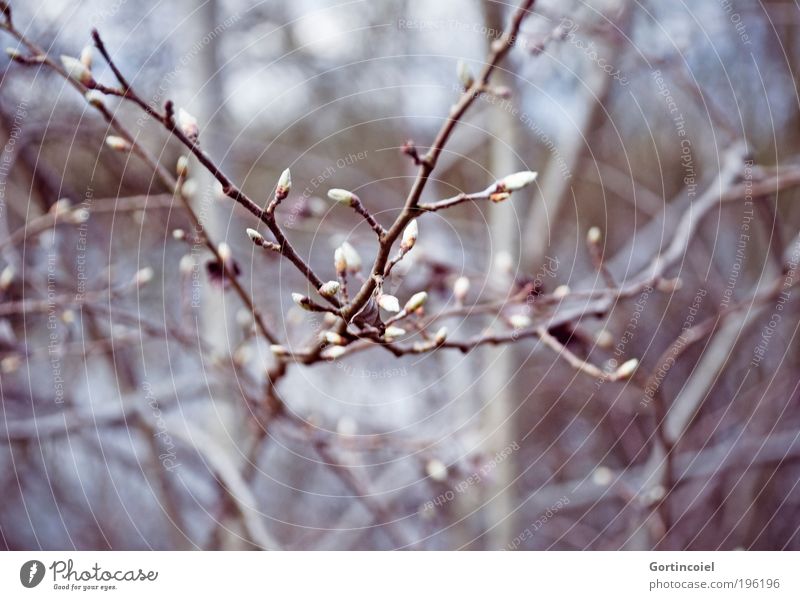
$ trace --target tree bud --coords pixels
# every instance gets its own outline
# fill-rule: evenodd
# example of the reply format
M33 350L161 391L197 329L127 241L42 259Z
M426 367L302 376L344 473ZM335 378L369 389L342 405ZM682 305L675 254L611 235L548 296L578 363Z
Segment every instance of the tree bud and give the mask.
M470 282L468 278L464 276L460 276L455 282L453 288L453 293L455 298L457 302L461 303L465 299L470 287Z
M282 173L280 177L277 185L275 194L277 198L281 200L287 197L290 192L292 183L290 170L287 167Z
M418 237L418 225L416 219L413 219L405 228L403 232L401 244L401 248L405 253L414 247Z
M380 307L389 312L395 313L400 311L400 307L398 299L394 296L385 294L382 294L377 297L377 302Z
M68 76L72 79L88 87L92 87L95 83L91 72L80 60L70 56L62 55L61 57L61 62Z
M359 254L348 242L344 242L341 246L342 254L346 264L346 268L351 272L355 273L361 270L362 262Z
M178 112L178 125L182 132L189 140L193 142L197 140L199 136L199 128L197 119L183 108L180 108Z
M498 182L498 191L503 192L501 191L513 192L521 189L534 182L537 178L537 172L527 171L522 171L507 176Z
M131 145L128 141L121 137L112 135L108 135L105 140L108 147L116 151L127 152L131 150Z
M356 200L356 196L351 192L341 189L335 188L328 191L328 198L334 201L348 206L352 206Z
M617 379L626 379L633 375L637 368L639 363L638 359L634 358L629 360L624 363L616 370L615 374Z
M404 307L404 309L407 313L411 313L417 310L422 307L425 303L427 299L428 295L424 290L413 295L407 302Z
M328 281L321 286L318 291L320 295L327 298L331 298L335 296L339 292L340 288L339 282L335 281Z

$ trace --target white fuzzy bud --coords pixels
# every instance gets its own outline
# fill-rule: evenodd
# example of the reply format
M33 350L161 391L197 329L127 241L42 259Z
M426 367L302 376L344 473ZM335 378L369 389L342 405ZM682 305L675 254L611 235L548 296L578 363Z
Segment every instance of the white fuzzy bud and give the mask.
M320 287L318 291L323 297L330 298L334 297L340 290L340 286L339 282L331 280L325 283Z
M344 337L337 333L332 331L326 331L322 333L322 338L326 343L340 346L345 345L346 341Z
M233 360L234 364L240 367L244 367L251 361L253 354L252 348L248 346L240 346L233 354Z
M413 248L418 238L418 225L416 219L413 219L405 228L403 232L401 244L401 248L405 253Z
M184 135L192 141L198 140L199 132L199 128L197 119L183 108L180 108L178 112L178 125Z
M502 273L510 274L512 271L514 265L514 261L510 253L505 251L501 251L496 254L494 261L494 265L497 270Z
M79 225L84 223L88 221L90 217L90 211L84 208L79 208L72 211L69 215L68 220L73 224Z
M608 486L613 480L614 475L613 471L609 468L601 465L594 470L592 474L592 480L596 485L604 487Z
M626 379L630 377L635 372L637 368L639 363L638 359L634 358L629 360L624 363L617 369L615 374L618 379Z
M221 260L226 264L230 261L232 254L230 246L227 243L223 242L218 245L218 253Z
M386 311L396 313L400 311L399 300L394 296L386 294L382 294L378 296L377 301L378 305Z
M344 416L338 420L336 428L337 433L342 436L351 436L355 435L358 431L358 427L357 423L353 418L348 416Z
M0 290L4 291L8 289L13 281L15 277L16 273L14 267L8 264L0 273Z
M446 341L448 333L448 329L445 327L441 327L436 333L434 337L434 344L439 345Z
M386 328L384 334L384 338L389 340L405 335L406 331L399 327L394 326L390 326Z
M186 239L186 234L184 230L179 228L177 228L172 231L172 235L173 239L178 241L182 241Z
M176 166L176 172L177 176L185 179L188 175L189 171L189 164L188 157L184 156L179 156Z
M564 284L559 286L554 290L552 294L554 298L560 299L564 298L570 294L571 290L569 286Z
M276 189L276 196L282 199L286 197L290 192L292 183L290 170L287 167L282 173L279 179Z
M341 189L335 188L329 190L327 195L329 199L334 201L348 206L352 206L355 200L355 195L351 192Z
M134 282L136 286L141 286L145 285L151 281L154 275L153 269L149 267L146 267L141 269L135 274L134 278Z
M184 274L188 274L192 272L195 268L196 262L194 258L191 254L185 254L181 259L179 263L179 270Z
M80 62L84 65L87 70L91 70L92 66L92 54L93 50L91 46L85 46L82 50L80 56Z
M273 355L277 357L286 357L290 355L290 352L285 347L281 345L273 344L269 348Z
M62 198L57 201L50 207L49 212L52 215L57 216L62 216L71 210L72 205L71 201L67 198Z
M442 482L446 480L448 473L446 465L440 459L430 459L426 465L426 472L430 478L438 482Z
M336 272L342 274L346 272L347 268L347 262L344 253L343 249L340 247L335 250L334 255L334 264Z
M255 230L247 227L246 232L248 236L253 243L257 245L262 245L265 240L261 234Z
M80 60L70 56L62 55L61 57L61 62L68 76L72 79L86 86L90 86L94 84L94 80L91 72Z
M499 191L504 191L513 192L521 189L532 183L536 180L538 175L537 172L527 171L521 171L507 176L498 182Z
M511 326L515 329L522 329L528 327L531 323L531 319L527 315L519 314L514 314L509 317L509 322Z
M131 145L128 141L121 137L112 135L108 135L105 140L108 147L116 151L127 152L131 150Z
M594 338L597 345L598 346L605 349L609 348L613 345L614 341L614 336L606 329L602 329L595 334Z
M346 268L353 273L360 271L362 266L362 262L359 254L348 242L344 242L341 247L344 259L346 263Z
M343 346L332 346L325 349L321 354L324 358L332 360L338 359L346 353L347 349Z
M470 282L468 278L464 276L460 276L462 277L457 278L454 284L453 289L453 293L455 298L457 302L461 303L466 297L470 287Z
M83 95L87 103L96 108L100 108L104 107L103 96L99 91L95 90L89 90Z
M683 285L683 280L679 277L672 279L659 279L656 284L656 288L660 291L664 293L671 293L681 289Z
M199 188L198 182L194 178L190 178L185 180L182 187L182 191L184 196L190 198L196 196Z
M0 362L0 368L3 373L12 373L18 370L22 363L22 361L19 355L10 355L3 358Z
M292 293L292 300L301 308L305 310L310 310L310 299L302 294L298 293Z
M411 313L417 310L424 305L427 300L428 294L424 290L413 295L407 302L404 307L404 312Z
M602 234L600 229L595 226L589 229L587 233L587 242L591 245L596 245L600 243L602 238Z

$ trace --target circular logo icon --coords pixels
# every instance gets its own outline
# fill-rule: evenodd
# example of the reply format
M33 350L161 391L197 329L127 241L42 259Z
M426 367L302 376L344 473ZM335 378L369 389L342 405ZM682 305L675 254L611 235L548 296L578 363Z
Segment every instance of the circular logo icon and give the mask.
M35 560L30 560L23 564L20 570L20 580L23 586L27 588L32 588L40 584L44 577L45 573L45 566L41 561Z

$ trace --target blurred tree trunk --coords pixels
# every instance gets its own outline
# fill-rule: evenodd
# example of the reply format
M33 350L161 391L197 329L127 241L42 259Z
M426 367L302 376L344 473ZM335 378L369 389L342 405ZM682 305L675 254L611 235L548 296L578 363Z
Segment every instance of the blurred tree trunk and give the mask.
M187 109L198 118L200 125L200 141L205 150L235 179L235 174L229 171L233 161L228 158L232 120L225 103L225 87L219 45L222 35L211 35L223 20L219 0L207 0L199 7L193 2L187 0L185 13L191 15L182 39L184 46L180 48L182 56L193 56L186 73L187 96L191 99ZM208 283L204 265L209 256L206 250L194 258L200 260L199 275L204 282L200 316L200 334L209 342L212 352L223 361L230 362L232 349L237 342L235 316L238 305L230 294L231 302L226 302L226 294ZM199 191L194 208L201 217L207 235L218 244L228 239L229 222L233 208L231 202L218 198L218 182L197 164L191 176L197 179ZM237 433L241 426L237 417L241 413L235 405L239 397L224 394L217 388L210 396L214 405L209 407L203 428L238 467L242 452L235 447L240 437ZM234 536L223 536L225 544L231 544ZM228 529L235 529L231 523L225 523Z
M519 366L515 349L511 347L499 349L487 346L481 350L485 373L481 380L480 392L485 412L482 437L487 458L491 458L515 441L515 429L511 418L515 406L512 381ZM513 515L515 509L513 456L500 462L492 471L487 485L484 505L485 525L488 529L484 544L490 549L504 549L518 532ZM495 108L489 112L488 130L493 134L489 139L489 169L496 179L519 170L520 165L515 152L518 140L517 130L519 126L516 118L511 111ZM519 255L517 211L509 204L488 212L492 252L505 253L512 257L513 264L519 264ZM506 17L502 4L484 3L485 23L490 31L502 31ZM498 86L506 86L515 91L515 77L507 77L506 71L500 70L493 75L493 83ZM504 278L505 274L490 269L492 279ZM504 286L504 281L490 281L490 285Z

